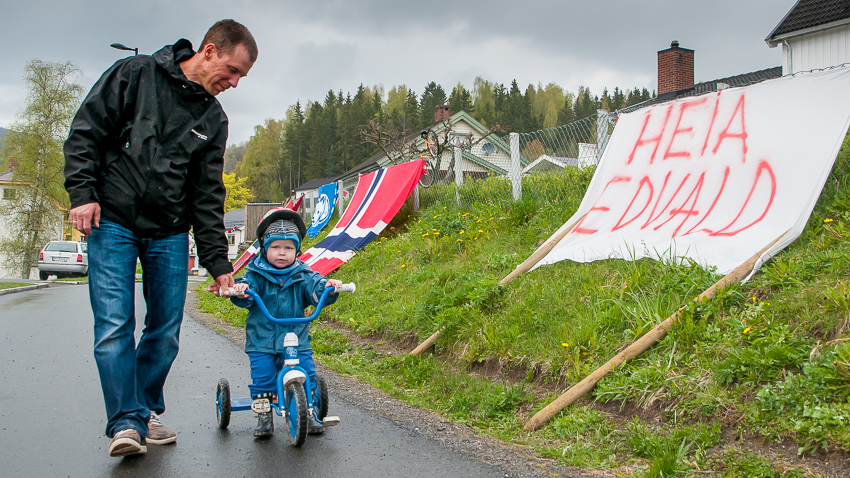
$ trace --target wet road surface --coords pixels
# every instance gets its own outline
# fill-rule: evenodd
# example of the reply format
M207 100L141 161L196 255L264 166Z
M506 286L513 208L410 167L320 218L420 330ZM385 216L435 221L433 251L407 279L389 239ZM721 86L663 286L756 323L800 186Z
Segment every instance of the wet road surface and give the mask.
M178 431L177 445L148 446L148 454L120 459L108 457L103 401L92 350L92 321L87 285L53 285L49 288L0 296L0 477L136 477L202 476L209 477L416 477L427 476L502 477L504 472L453 452L428 439L335 398L331 389L330 415L340 415L342 424L317 437L310 436L301 448L291 447L281 418L276 416L276 433L270 440L258 441L251 435L257 419L251 411L234 412L228 430L218 430L215 417L215 385L221 376L229 380L233 397L248 396L249 369L247 357L241 349L186 315L181 334L181 349L165 387L167 412L161 416L165 425ZM141 297L141 285L137 283L137 322L143 322L144 306Z

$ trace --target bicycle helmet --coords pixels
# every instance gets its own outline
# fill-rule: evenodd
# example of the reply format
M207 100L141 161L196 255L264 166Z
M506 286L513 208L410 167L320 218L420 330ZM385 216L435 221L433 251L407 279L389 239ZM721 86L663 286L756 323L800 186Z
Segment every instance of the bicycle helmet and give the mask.
M256 234L264 251L272 241L280 239L292 239L296 246L296 250L300 252L300 248L301 242L306 234L306 227L302 218L296 211L282 207L278 207L270 210L264 215L257 227Z

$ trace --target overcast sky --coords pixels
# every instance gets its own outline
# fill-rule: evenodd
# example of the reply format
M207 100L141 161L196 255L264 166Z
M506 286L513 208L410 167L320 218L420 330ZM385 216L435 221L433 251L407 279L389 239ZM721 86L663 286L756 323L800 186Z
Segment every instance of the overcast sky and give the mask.
M88 90L107 67L128 53L108 47L116 41L148 54L185 36L197 47L206 30L218 19L233 18L247 26L256 38L260 54L254 67L237 88L218 95L230 119L230 144L246 141L266 118L284 119L286 109L297 101L322 101L329 90L355 93L359 84L391 86L405 84L420 96L427 82L436 81L449 94L458 81L470 90L476 76L507 85L515 78L523 91L528 84L553 82L574 93L583 84L598 96L604 87L657 89L656 51L668 48L672 40L678 40L681 47L695 50L695 78L697 83L781 65L780 48L769 48L764 40L796 0L716 0L709 2L654 0L445 1L361 0L334 1L314 0L140 0L133 2L114 0L7 0L0 4L4 68L0 69L0 127L10 128L26 99L22 79L25 64L32 59L54 62L73 61L84 71L80 83Z

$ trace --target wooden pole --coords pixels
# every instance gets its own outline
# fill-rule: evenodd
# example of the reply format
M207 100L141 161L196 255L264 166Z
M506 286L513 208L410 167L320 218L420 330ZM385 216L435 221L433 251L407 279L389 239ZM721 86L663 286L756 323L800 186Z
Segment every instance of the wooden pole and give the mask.
M499 282L500 285L504 285L530 269L546 256L564 237L571 232L574 228L587 214L584 214L562 231L550 241L542 246L539 250L534 253L507 276Z
M562 231L555 237L532 255L507 276L500 281L498 285L504 285L528 270L535 265L546 255L584 218L585 214L579 218ZM443 328L441 328L410 352L409 355L417 356L432 347L441 334Z
M556 414L568 406L576 402L589 392L603 377L626 362L640 355L666 336L668 330L674 323L678 315L677 311L607 362L564 393L532 417L524 426L524 431L535 431ZM722 278L694 299L697 302L708 300L714 297L718 289L740 281L748 275L759 258L785 235L788 231L781 235L734 270Z

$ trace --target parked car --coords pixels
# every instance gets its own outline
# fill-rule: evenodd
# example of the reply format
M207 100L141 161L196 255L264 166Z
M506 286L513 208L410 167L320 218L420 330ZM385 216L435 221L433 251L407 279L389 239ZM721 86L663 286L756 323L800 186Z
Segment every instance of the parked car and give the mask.
M67 277L86 276L88 272L87 244L83 242L61 241L49 241L39 254L38 260L39 276L40 280L47 280L49 275L54 274L58 277L69 276Z

